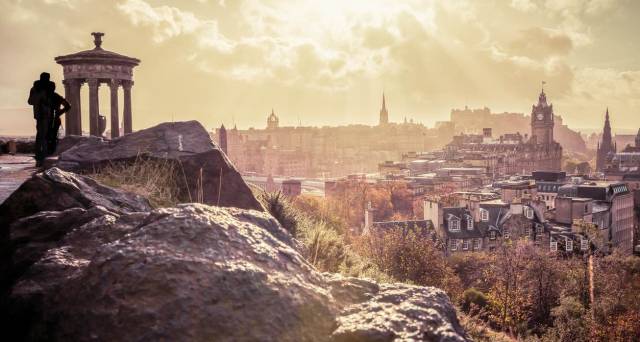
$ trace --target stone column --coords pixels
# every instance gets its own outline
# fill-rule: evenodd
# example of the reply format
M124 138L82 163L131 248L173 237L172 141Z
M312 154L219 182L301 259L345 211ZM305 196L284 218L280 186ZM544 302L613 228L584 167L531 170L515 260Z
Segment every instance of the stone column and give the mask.
M70 112L72 112L73 122L73 126L74 130L72 134L82 135L82 121L81 116L82 118L81 103L81 88L84 81L79 79L73 79L72 82L72 86L73 102L70 101L71 107Z
M98 91L99 87L99 81L96 79L88 79L89 89L89 104L90 118L89 116L90 124L90 135L95 136L99 136L99 102L99 95Z
M64 128L65 132L65 137L70 135L75 134L75 117L73 112L75 103L73 91L72 81L66 79L62 81L65 89L65 99L70 103L71 107L69 112L65 113L65 124Z
M120 84L119 80L115 79L112 79L109 84L110 90L111 122L111 139L116 138L120 136L119 129L119 119L118 114L119 116L118 105L118 88Z
M122 84L124 92L124 103L123 114L124 134L128 134L132 132L132 122L131 99L131 89L134 81L123 81Z

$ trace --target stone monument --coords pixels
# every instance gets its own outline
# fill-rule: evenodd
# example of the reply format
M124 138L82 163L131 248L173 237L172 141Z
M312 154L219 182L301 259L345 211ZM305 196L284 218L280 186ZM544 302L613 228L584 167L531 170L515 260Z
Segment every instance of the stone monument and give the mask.
M131 89L133 85L133 68L139 64L141 60L101 49L103 32L93 32L95 48L68 55L55 57L55 61L63 67L65 94L66 98L72 106L70 112L66 114L65 123L65 135L82 135L81 127L82 117L80 91L82 84L87 83L89 87L89 119L90 135L101 136L100 127L99 102L98 89L101 84L106 84L110 87L111 115L111 138L120 136L118 101L118 88L122 86L124 93L123 115L124 127L124 134L132 133Z

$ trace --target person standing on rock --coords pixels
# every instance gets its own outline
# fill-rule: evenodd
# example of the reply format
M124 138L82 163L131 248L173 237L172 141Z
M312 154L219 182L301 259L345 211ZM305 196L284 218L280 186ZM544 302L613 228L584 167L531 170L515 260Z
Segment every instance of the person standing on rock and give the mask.
M55 93L55 83L50 80L50 73L42 72L39 80L35 81L29 95L28 104L33 106L33 112L37 130L35 146L35 152L36 166L40 167L47 155L55 151L55 145L57 142L57 129L60 125L55 125L56 119L56 115L59 122L59 116L70 109L70 104L59 95ZM55 141L50 143L52 135L55 137Z

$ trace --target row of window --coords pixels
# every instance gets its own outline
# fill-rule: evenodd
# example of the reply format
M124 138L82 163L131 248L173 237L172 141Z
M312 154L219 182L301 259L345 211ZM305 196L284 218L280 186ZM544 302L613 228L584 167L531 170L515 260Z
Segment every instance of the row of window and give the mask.
M538 191L543 192L557 192L558 190L558 185L539 185L538 187Z
M482 239L480 238L475 238L473 239L450 239L449 242L449 249L452 251L456 251L459 249L464 250L468 250L471 248L474 250L480 250L482 245Z
M580 240L580 250L585 251L589 249L589 240L583 237ZM573 251L573 240L569 238L565 239L565 250L568 251ZM550 250L553 251L557 251L558 249L558 241L552 238L550 241Z

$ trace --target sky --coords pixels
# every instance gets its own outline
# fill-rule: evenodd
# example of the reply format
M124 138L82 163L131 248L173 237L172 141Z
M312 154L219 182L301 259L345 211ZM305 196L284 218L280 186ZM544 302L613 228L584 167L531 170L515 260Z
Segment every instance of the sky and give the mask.
M382 92L386 94L390 120L400 122L406 117L429 126L448 118L452 108L488 106L494 112L520 112L529 114L545 80L545 91L555 110L571 128L602 128L605 109L609 107L614 131L635 132L640 125L640 0L451 0L443 1L321 0L185 0L175 1L131 0L0 0L0 118L0 134L33 134L36 128L26 101L29 88L41 71L49 71L61 90L62 69L52 58L93 48L91 31L104 31L102 48L142 60L134 71L133 104L133 129L145 128L164 121L199 120L208 130L220 125L263 128L273 107L282 125L312 125L377 124ZM100 87L101 113L109 114L109 87ZM88 114L88 92L86 84L82 91L85 127Z

